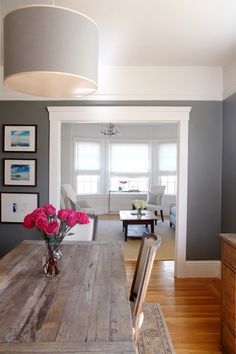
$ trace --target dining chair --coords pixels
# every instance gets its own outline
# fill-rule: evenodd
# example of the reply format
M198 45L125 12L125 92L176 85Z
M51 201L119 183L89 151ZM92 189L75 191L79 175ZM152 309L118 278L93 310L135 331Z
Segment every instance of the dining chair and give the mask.
M130 301L132 318L134 334L134 340L137 344L138 337L143 323L144 318L143 311L143 305L145 298L150 277L157 249L159 248L161 243L161 239L159 235L152 233L144 233L140 247L137 262L133 279L131 287L130 296Z

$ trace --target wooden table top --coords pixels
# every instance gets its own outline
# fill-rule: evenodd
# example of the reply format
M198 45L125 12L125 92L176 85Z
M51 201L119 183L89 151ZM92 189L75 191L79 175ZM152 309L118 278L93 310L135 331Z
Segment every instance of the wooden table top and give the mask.
M122 247L121 242L78 242L62 243L63 263L63 270L57 277L47 278L42 271L42 256L45 245L40 241L25 241L0 260L0 353L46 353L50 354L69 353L96 353L103 354L120 353L135 354L135 349L132 337L132 328Z
M158 220L158 217L155 215L153 211L144 210L142 215L140 219L138 219L137 214L136 212L135 214L135 210L121 210L123 211L119 211L120 216L120 220L122 221L135 220Z

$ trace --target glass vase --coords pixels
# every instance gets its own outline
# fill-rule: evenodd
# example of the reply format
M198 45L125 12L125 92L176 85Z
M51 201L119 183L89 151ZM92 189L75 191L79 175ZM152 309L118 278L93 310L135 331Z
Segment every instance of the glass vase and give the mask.
M142 216L142 209L137 209L137 218L139 218L139 220Z
M42 261L43 265L43 270L46 276L51 277L57 276L60 272L61 272L63 263L62 252L57 248L59 247L52 246L47 244L45 250Z

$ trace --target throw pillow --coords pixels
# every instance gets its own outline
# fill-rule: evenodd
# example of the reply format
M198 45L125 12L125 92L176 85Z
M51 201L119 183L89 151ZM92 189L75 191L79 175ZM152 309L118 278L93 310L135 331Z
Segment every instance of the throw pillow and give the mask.
M155 194L155 193L148 192L147 197L146 203L147 202L149 204L151 204L160 205L161 201L161 199L162 193Z

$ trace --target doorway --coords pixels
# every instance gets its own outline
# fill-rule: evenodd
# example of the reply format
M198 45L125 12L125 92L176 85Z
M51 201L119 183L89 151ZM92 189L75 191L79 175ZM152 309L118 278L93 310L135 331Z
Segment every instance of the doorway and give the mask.
M136 123L144 124L153 124L158 122L173 123L177 123L177 143L178 147L177 168L177 186L176 237L175 262L175 275L179 278L183 274L186 260L186 237L187 215L187 182L188 160L188 123L191 107L160 107L156 106L148 107L139 106L135 107L127 106L85 106L71 107L68 106L64 107L48 107L50 124L50 152L49 157L50 161L49 172L49 201L58 208L60 205L60 194L61 148L60 144L61 138L61 124L70 122L93 123L104 123L108 122L128 124ZM181 219L179 216L181 210Z

